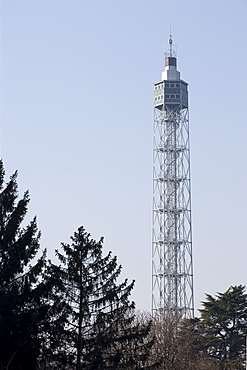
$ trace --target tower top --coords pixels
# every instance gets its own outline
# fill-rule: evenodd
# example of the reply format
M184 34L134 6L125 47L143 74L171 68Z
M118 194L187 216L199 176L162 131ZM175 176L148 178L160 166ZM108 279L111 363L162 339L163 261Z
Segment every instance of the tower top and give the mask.
M180 74L177 70L177 64L176 53L174 49L174 46L171 31L171 26L170 29L170 35L168 41L169 47L169 51L165 53L165 71L162 72L162 80L179 80L180 78Z

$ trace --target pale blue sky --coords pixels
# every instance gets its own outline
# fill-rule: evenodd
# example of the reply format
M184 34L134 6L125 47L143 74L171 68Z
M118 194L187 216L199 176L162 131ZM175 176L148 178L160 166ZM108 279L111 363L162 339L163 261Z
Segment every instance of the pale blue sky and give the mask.
M18 169L20 190L30 189L31 200L28 218L37 214L39 227L42 232L42 248L47 248L49 257L53 259L53 251L63 241L67 242L78 226L83 225L93 238L105 237L105 252L111 249L123 266L122 278L136 279L136 286L132 295L139 309L149 310L151 305L151 226L152 204L152 144L153 110L152 105L153 83L160 80L171 23L174 42L177 46L178 68L182 78L189 83L192 187L193 243L195 307L199 308L206 292L212 294L218 291L225 291L230 285L247 284L247 250L246 231L247 187L246 150L247 128L246 108L247 98L247 0L223 1L99 0L1 0L1 155L4 159L7 175Z

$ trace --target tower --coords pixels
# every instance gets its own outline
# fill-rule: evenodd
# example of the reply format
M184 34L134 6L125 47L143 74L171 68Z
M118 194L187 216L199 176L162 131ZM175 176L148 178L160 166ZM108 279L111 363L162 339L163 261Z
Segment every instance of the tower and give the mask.
M152 233L152 314L181 313L182 317L192 318L194 314L193 282L192 245L191 213L190 153L189 138L188 93L188 84L180 78L180 73L177 69L177 61L174 50L172 38L170 34L169 45L169 50L165 58L165 69L162 73L160 81L154 84L154 114L153 149L153 210Z

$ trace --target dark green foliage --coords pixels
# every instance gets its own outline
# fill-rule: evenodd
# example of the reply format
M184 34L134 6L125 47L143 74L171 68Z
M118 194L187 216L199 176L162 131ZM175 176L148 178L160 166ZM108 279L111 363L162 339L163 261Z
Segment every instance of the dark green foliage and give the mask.
M181 337L185 337L187 332L191 339L191 349L196 356L208 356L215 361L213 364L223 370L240 370L245 368L245 353L246 343L247 321L247 296L244 286L240 285L238 286L232 286L224 293L217 293L215 298L208 294L206 296L207 300L203 302L203 309L199 309L202 317L184 321L180 331Z
M208 294L206 295L207 299L203 304L204 308L200 310L201 314L201 324L203 332L203 344L207 349L211 356L219 360L221 365L222 369L243 369L244 367L246 335L247 329L247 295L245 292L245 287L241 285L237 286L232 286L224 293L218 293L215 298Z
M0 365L4 369L30 369L35 370L40 352L41 341L40 336L40 327L45 319L47 311L42 302L42 297L47 295L46 285L41 282L45 265L45 253L38 259L35 264L31 266L30 263L37 254L39 247L39 242L40 234L38 231L35 217L25 228L20 226L27 212L29 197L27 191L22 198L17 202L18 192L17 179L17 173L11 176L10 180L5 187L4 180L4 170L2 161L0 161L0 278Z
M144 368L145 361L152 343L144 341L150 329L150 325L142 325L135 323L134 308L134 303L129 301L129 296L135 282L128 284L127 280L117 285L117 283L122 267L117 265L117 259L109 253L103 258L102 251L103 238L98 242L90 238L89 234L81 226L72 238L72 244L61 244L64 254L57 252L58 258L62 264L61 271L61 276L66 292L64 304L71 308L66 323L66 340L63 347L72 358L71 368L90 370L97 369L135 369Z

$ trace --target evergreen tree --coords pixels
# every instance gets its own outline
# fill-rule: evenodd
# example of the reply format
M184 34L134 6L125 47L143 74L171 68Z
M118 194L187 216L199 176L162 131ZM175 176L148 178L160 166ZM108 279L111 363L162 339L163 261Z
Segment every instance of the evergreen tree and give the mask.
M29 200L28 192L17 202L18 195L17 172L12 175L9 182L5 185L4 180L4 171L3 162L0 160L0 367L3 369L13 370L18 369L32 370L36 369L41 348L41 330L44 326L47 318L47 309L46 305L42 303L42 299L48 295L49 286L42 281L45 264L45 252L39 259L37 256L39 245L40 233L37 228L36 217L25 227L20 227L27 213ZM36 263L32 264L29 263L36 257Z
M148 356L152 341L147 341L146 337L150 329L150 324L146 325L135 323L134 304L129 298L134 282L128 284L127 279L123 283L117 284L121 269L117 264L117 258L108 253L104 258L102 254L103 238L98 242L90 238L89 234L81 226L71 239L71 244L62 244L63 253L57 251L57 255L61 263L61 276L66 294L62 292L66 306L71 308L65 325L66 333L66 342L63 347L72 358L70 368L90 370L97 369L134 369L145 368L145 362Z
M203 302L204 308L200 310L201 314L201 328L203 344L211 356L219 360L222 369L243 369L244 367L247 324L247 295L245 292L245 287L241 285L237 286L232 286L224 293L218 293L215 298L208 294L206 296L207 300Z

